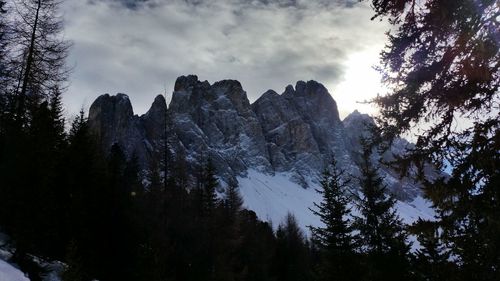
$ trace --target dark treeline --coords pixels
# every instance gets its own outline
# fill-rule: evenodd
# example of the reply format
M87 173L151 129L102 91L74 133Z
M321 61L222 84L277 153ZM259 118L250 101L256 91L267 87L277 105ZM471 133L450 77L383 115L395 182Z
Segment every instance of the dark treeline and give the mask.
M254 212L242 209L242 201L236 184L229 185L221 199L215 194L219 183L209 160L203 164L194 184L190 185L182 158L170 161L167 169L162 161L153 163L145 175L140 171L135 156L126 157L118 144L103 152L90 131L83 111L72 123L69 131L65 133L59 95L53 95L48 100L31 104L26 119L30 121L19 128L9 122L14 119L7 114L2 118L1 150L0 226L11 238L16 251L11 259L35 281L44 274L44 269L33 262L32 255L51 261L63 261L67 266L62 275L63 280L345 280L440 280L445 271L448 278L459 268L448 260L444 249L434 237L435 232L420 234L424 250L410 254L406 228L395 214L393 198L387 196L381 181L370 161L371 147L366 146L361 176L352 179L362 190L358 199L347 191L346 175L333 163L323 174L320 190L324 200L313 209L324 224L324 228L311 227L312 239L308 240L291 214L274 231L269 224L258 220ZM347 205L352 201L360 211L358 217L352 217Z
M324 199L311 209L323 221L323 226L310 228L310 238L299 228L293 215L287 216L275 231L268 223L258 220L254 212L243 209L237 184L229 183L221 197L217 195L220 185L210 160L203 161L195 175L189 175L181 155L169 155L168 144L164 146L146 171L140 170L136 157L127 154L116 144L104 151L92 134L83 111L68 125L61 99L68 73L64 63L70 43L61 39L62 23L58 16L59 0L16 0L15 10L12 2L0 1L0 231L9 235L14 250L11 261L28 273L32 281L41 280L45 270L32 257L65 262L62 280L277 280L500 280L498 178L498 119L492 118L478 123L461 139L438 134L444 142L433 142L437 129L446 130L444 125L420 138L413 155L423 164L423 154L436 155L435 146L452 147L458 156L451 176L432 182L424 182L428 196L437 208L437 221L419 221L411 226L404 225L394 209L395 200L387 192L372 160L373 145L364 141L359 176L346 175L334 161L324 170L319 191ZM411 104L416 81L423 76L416 75L403 82L412 88L378 101L385 110L387 133L398 134L423 115L420 108L414 117L399 116L399 104ZM398 17L402 1L373 1L377 14ZM422 247L414 253L410 251L409 235L416 237ZM486 80L496 85L486 87L491 98L498 89L498 79L490 78ZM464 0L449 8L461 11L460 16L472 11L462 9ZM392 37L393 52L400 51L398 38ZM386 56L389 61L404 57L388 52ZM488 43L490 59L499 51ZM428 26L423 22L405 28L413 29ZM482 107L484 99L479 102L472 100L470 106ZM494 1L475 1L486 7ZM348 186L359 187L360 193L353 193ZM402 128L395 131L391 118ZM349 208L352 204L358 211L354 216ZM390 67L397 68L401 63L393 62ZM424 44L426 48L440 44Z
M31 255L50 261L63 261L67 266L62 275L63 280L347 280L428 280L427 276L439 277L445 269L457 269L448 260L436 243L422 243L427 248L415 255L409 252L406 229L394 212L394 199L387 196L381 180L369 159L371 148L366 148L361 177L352 179L362 190L360 198L353 198L348 192L346 178L334 163L325 170L319 191L325 199L313 209L325 224L323 228L311 227L312 239L308 240L291 214L275 230L267 223L258 220L254 212L243 209L237 185L230 184L220 199L215 191L219 184L209 159L203 164L195 182L190 185L181 159L169 162L168 168L161 162L153 163L145 175L140 171L135 156L127 157L117 143L107 151L102 151L90 132L83 111L72 123L69 131L65 132L59 96L55 94L46 100L31 104L26 119L30 121L19 128L9 124L13 117L3 116L1 139L2 143L0 203L0 226L11 237L15 251L12 261L29 273L32 280L38 280L45 270L32 262ZM353 202L360 210L359 217L352 218L347 202ZM16 131L14 140L11 129Z

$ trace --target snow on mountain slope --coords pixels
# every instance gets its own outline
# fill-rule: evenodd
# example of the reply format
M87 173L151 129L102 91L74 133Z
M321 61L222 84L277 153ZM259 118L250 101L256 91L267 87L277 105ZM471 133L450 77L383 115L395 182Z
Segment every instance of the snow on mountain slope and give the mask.
M0 281L29 281L29 279L25 277L23 273L11 265L6 262L2 260L0 260Z
M317 185L310 181L310 187L306 189L294 182L290 181L290 175L286 173L277 173L273 175L264 174L255 170L249 170L247 177L238 177L240 192L244 200L244 206L249 209L253 210L261 220L271 222L275 228L283 221L288 212L295 215L300 226L307 234L309 231L307 225L319 226L321 223L318 217L314 215L310 209L314 207L314 202L319 203L322 199L321 195L316 191ZM432 220L434 217L434 213L429 202L421 197L417 197L410 202L398 201L396 205L400 216L404 222L409 224L420 218ZM356 209L351 207L353 214L357 213Z
M296 217L300 226L304 229L309 225L320 225L319 218L312 213L308 208L313 206L313 202L321 202L321 195L317 193L313 187L305 189L295 182L290 181L290 176L286 173L276 173L274 176L261 173L255 170L249 170L247 177L238 177L240 192L244 200L244 206L249 209L254 211L261 220L272 222L275 227L284 219L288 212L293 213Z

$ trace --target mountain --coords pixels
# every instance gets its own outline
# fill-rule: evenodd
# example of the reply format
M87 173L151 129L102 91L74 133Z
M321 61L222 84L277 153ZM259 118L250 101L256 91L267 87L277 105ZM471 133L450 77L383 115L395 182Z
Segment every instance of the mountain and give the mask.
M239 182L247 206L255 211L261 219L277 221L289 211L295 212L303 226L315 222L308 209L319 197L315 191L320 173L331 158L335 157L341 167L352 175L359 175L360 148L359 137L368 134L367 124L375 124L370 116L355 111L344 119L340 119L336 103L326 88L316 81L299 81L293 86L289 84L281 95L270 89L251 105L240 83L234 80L224 80L211 84L206 81L200 81L196 75L180 76L176 81L171 101L167 109L166 101L161 95L156 97L149 111L141 116L134 115L129 98L123 94L101 96L90 106L88 123L106 151L114 142L119 143L128 155L137 155L142 167L147 170L152 160L160 158L166 142L169 157L185 158L188 168L194 171L209 158L214 164L222 186L220 192L230 182ZM407 178L401 178L391 168L381 165L379 170L388 188L410 211L408 216L432 216L432 212L421 198L419 184ZM393 153L403 153L411 144L400 138L383 157L389 161ZM429 178L435 171L429 170Z

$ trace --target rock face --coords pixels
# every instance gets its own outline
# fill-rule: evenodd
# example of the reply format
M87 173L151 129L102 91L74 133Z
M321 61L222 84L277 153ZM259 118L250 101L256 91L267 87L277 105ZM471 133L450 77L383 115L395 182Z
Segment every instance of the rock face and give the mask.
M89 123L90 127L103 145L103 146L108 147L117 141L126 151L136 151L142 154L141 148L137 140L142 139L144 130L139 124L139 119L133 113L132 107L128 96L120 93L114 96L107 94L100 96L96 100L91 106L89 112Z
M294 87L289 85L281 95L270 89L251 105L240 83L233 80L224 80L211 84L206 81L199 81L195 75L180 76L176 81L171 102L167 110L165 99L161 96L156 97L149 111L141 116L134 115L128 97L123 94L101 96L92 104L89 114L89 121L91 128L106 150L115 142L119 143L128 155L136 154L145 169L150 161L160 149L166 132L171 153L182 156L190 167L195 167L209 158L214 164L220 178L227 183L245 175L250 168L268 174L279 172L288 172L292 180L307 188L311 181L315 181L325 165L334 156L343 169L354 174L358 173L357 164L360 150L359 136L365 132L362 128L373 121L369 116L354 112L341 122L336 103L323 85L314 81L298 81ZM381 172L393 193L401 198L412 199L418 194L418 186L406 180L401 180L388 168L382 167ZM401 141L399 150L409 143ZM166 120L167 112L169 117L167 126Z
M174 130L189 159L199 163L205 161L209 157L216 167L219 173L224 179L233 180L235 176L244 174L248 168L253 167L263 170L268 170L272 169L269 159L265 141L260 123L252 109L245 92L238 81L228 80L217 82L211 85L206 81L202 82L195 76L184 76L177 79L169 108Z
M142 167L147 167L149 161L161 142L165 126L165 119L167 107L165 100L161 95L156 97L149 111L140 117L134 114L128 95L120 94L113 96L106 94L97 98L91 106L89 110L89 125L95 136L97 137L106 152L115 142L119 144L129 156L133 155L137 156Z
M304 82L299 80L294 87L290 85L286 87L285 92L281 95L271 90L262 95L252 106L260 121L265 137L268 148L270 160L275 171L290 171L294 173L295 180L305 186L307 185L307 178L322 170L329 158L334 155L343 165L350 164L346 155L346 149L344 141L343 125L340 120L336 104L324 86L314 81Z

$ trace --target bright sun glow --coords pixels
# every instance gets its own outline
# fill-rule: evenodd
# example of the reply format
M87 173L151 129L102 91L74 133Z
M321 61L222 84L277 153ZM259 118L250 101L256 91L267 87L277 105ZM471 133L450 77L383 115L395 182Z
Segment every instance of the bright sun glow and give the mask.
M359 103L364 101L369 100L379 94L385 94L385 90L380 82L381 76L373 67L378 63L378 59L380 48L372 48L354 53L348 57L345 67L345 73L342 82L335 87L330 87L332 90L332 95L336 101L340 111L340 116L342 119L356 109L362 113L375 114L376 110L375 106L368 104Z

